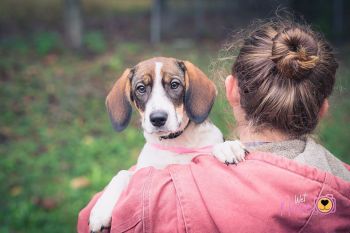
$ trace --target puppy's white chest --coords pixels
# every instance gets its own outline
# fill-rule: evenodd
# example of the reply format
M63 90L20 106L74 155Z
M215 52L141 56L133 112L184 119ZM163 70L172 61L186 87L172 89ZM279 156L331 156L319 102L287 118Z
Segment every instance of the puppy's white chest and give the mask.
M205 152L193 153L177 153L176 150L169 150L163 148L184 148L190 149L197 148L204 148L208 146L212 146L218 143L223 142L223 138L222 134L218 128L214 125L207 121L203 123L198 125L194 124L189 125L185 131L178 138L161 140L154 136L146 133L144 134L147 142L142 150L138 159L137 168L138 169L145 167L152 166L156 168L161 169L171 164L186 164L190 163L193 158L199 154L211 154L211 150ZM161 145L158 147L164 147L162 148L157 148L154 144Z
M146 143L144 147L141 152L137 162L137 169L152 166L158 169L162 169L171 164L186 164L190 163L192 159L197 155L195 154L179 154L169 151L160 150L147 143Z

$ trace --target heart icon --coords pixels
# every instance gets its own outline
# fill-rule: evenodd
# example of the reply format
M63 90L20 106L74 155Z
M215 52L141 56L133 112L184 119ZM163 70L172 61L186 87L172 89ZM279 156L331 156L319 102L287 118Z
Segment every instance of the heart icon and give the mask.
M327 200L321 200L321 204L324 206L325 206L330 202Z

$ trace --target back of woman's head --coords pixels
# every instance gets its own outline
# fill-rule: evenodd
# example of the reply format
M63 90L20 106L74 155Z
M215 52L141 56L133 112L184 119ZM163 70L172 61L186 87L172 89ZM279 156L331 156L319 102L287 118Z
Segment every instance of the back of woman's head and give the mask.
M296 24L290 21L274 21L264 24L251 32L244 40L232 69L232 74L238 78L241 105L246 114L246 119L257 129L261 128L266 129L278 130L291 136L296 137L310 133L314 130L318 122L320 109L326 98L331 94L335 81L335 74L338 66L330 47L320 35L311 30L308 26Z

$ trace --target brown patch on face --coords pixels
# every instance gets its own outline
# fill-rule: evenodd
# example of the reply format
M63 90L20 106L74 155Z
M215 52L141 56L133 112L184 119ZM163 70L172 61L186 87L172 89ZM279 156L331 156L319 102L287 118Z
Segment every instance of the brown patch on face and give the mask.
M168 98L171 100L176 108L181 105L183 105L184 100L185 88L186 88L184 78L183 76L180 76L166 73L162 81L163 87L164 88Z
M184 100L186 112L190 119L197 123L203 122L208 116L214 102L216 95L216 88L213 82L197 67L191 63L186 61L181 64L186 68L185 77L186 85L185 102Z
M135 104L136 107L141 114L145 111L145 106L151 94L153 82L154 72L154 68L148 63L143 63L143 62L138 64L135 68L135 72L132 79L131 84L131 93L132 99Z
M121 131L128 125L131 115L131 111L132 111L130 103L130 83L129 79L133 72L129 69L127 69L123 72L122 76L118 79L109 93L106 99L106 106L113 126L117 131Z
M142 115L145 110L146 103L151 95L154 82L156 77L155 70L155 63L158 62L162 63L161 74L162 80L162 84L167 96L174 104L176 108L179 112L176 113L180 114L181 105L183 105L184 100L185 84L185 79L183 71L179 66L177 60L172 58L157 57L159 58L154 58L141 62L135 66L135 71L132 79L131 86L131 93L132 99L136 107L140 113ZM140 93L139 88L140 85L145 87L145 92ZM183 106L181 116L184 110Z
M177 114L179 118L183 119L185 111L184 110L184 104L183 103L181 104L175 108L176 114Z

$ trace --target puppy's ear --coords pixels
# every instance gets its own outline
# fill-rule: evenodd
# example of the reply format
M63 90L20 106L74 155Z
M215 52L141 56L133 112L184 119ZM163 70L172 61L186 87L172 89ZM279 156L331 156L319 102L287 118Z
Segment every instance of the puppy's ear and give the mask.
M196 123L202 123L208 116L212 107L217 93L215 85L201 70L190 62L186 61L179 61L179 66L184 70L185 74L186 89L185 94L185 98L184 103L186 112L190 119Z
M130 94L131 88L130 79L134 73L133 69L126 69L121 76L116 82L109 93L106 99L106 105L112 125L115 130L119 132L125 129L129 122L131 117L132 109L130 101Z

